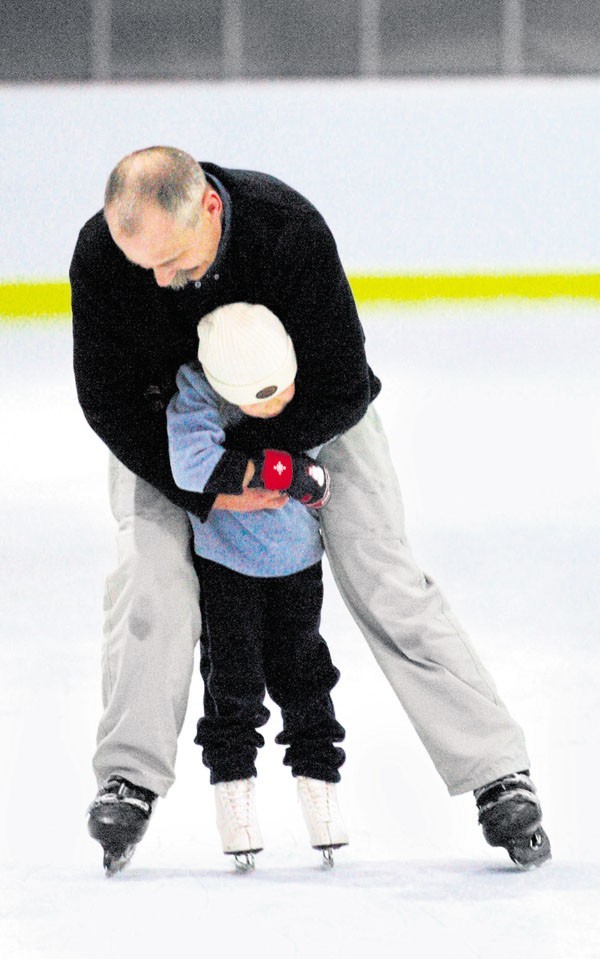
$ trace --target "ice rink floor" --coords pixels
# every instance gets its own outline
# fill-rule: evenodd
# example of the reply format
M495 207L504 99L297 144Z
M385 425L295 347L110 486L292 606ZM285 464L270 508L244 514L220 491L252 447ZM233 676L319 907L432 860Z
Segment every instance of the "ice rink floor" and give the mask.
M86 833L85 811L96 790L90 764L100 706L99 671L103 578L114 561L114 539L105 491L106 454L77 407L72 379L69 323L0 324L2 605L0 663L0 955L6 959L65 959L274 956L282 959L437 957L468 959L579 959L600 957L600 829L597 812L600 745L600 306L588 302L441 304L363 312L369 360L385 385L377 404L385 423L405 497L409 538L420 564L439 581L525 731L555 860L535 873L517 872L504 852L488 848L479 832L472 795L451 799L328 578L322 629L343 676L333 698L348 737L340 795L352 840L327 872L307 842L292 780L272 739L280 728L276 709L266 730L267 745L259 757L258 803L265 841L254 875L237 875L218 845L208 774L192 741L201 702L200 680L196 676L180 746L177 783L158 809L128 871L109 881L103 877L100 849Z

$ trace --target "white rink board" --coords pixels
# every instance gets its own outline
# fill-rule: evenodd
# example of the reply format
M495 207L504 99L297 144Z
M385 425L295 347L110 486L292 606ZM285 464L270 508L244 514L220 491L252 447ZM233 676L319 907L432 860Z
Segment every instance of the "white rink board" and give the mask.
M0 171L3 225L0 234L0 281L65 278L79 227L100 207L107 174L118 159L130 150L162 142L182 147L202 160L271 172L305 193L323 212L335 233L346 269L352 273L539 272L597 271L600 267L598 160L600 153L600 80L503 80L267 82L152 85L0 87L0 120L4 153Z

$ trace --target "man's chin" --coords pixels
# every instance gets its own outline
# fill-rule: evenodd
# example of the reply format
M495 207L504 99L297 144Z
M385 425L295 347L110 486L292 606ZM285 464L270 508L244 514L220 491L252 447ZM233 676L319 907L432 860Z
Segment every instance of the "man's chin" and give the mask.
M191 280L191 277L186 273L181 275L177 274L175 276L168 285L170 289L177 291L183 290Z

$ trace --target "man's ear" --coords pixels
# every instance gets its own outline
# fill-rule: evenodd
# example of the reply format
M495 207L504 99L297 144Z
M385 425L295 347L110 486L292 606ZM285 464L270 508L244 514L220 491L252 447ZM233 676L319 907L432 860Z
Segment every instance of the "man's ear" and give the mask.
M209 189L205 194L203 198L203 206L204 208L211 218L215 217L220 217L223 209L223 206L221 198L215 190Z

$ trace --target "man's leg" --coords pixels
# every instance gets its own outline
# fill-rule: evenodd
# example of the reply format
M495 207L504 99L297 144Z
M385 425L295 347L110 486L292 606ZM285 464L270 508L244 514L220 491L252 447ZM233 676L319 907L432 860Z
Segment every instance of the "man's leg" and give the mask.
M111 455L109 466L111 508L117 523L118 566L107 578L105 600L105 632L103 652L103 713L99 726L94 768L99 783L114 773L161 796L165 796L175 777L174 768L178 736L184 720L193 666L193 651L200 632L198 584L191 557L191 529L186 513L169 502L162 494L128 470Z
M408 715L451 795L470 791L510 773L530 767L522 732L500 699L493 681L455 618L437 584L417 567L405 536L403 506L400 490L379 416L372 404L361 423L322 449L319 458L330 471L332 498L320 514L327 556L340 593Z

